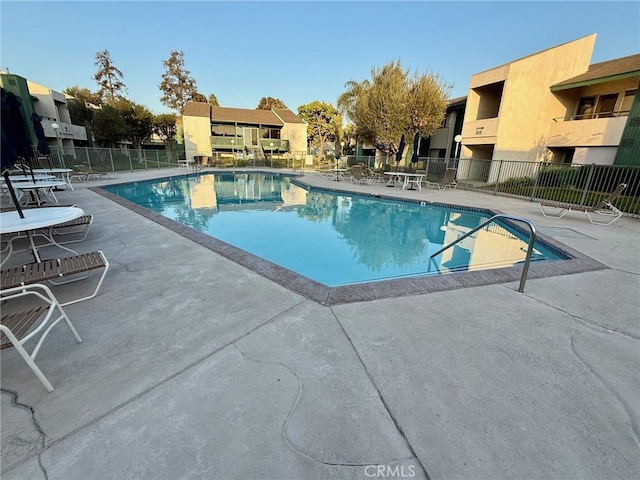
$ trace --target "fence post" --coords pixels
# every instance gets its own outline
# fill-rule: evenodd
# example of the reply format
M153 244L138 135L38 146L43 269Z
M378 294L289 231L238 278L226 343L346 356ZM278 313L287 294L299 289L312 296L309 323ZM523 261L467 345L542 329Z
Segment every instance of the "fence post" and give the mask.
M115 167L113 159L113 157L112 152L110 147L108 150L110 158L110 162L112 167L112 169L115 173Z
M590 187L593 174L595 168L595 164L592 163L589 167L589 172L588 170L587 178L583 192L580 201L580 205L584 205L584 204L586 200L587 193Z
M89 151L88 147L85 147L85 152L86 162L87 164L89 169L92 169L91 164Z
M548 165L548 164L544 162L539 165L541 166L537 168L537 169L535 177L534 184L531 194L530 201L533 201L534 198L536 198L536 195L540 174L544 167Z
M497 193L498 187L500 180L501 171L503 163L503 161L501 158L500 161L497 175L495 185L494 191L494 195Z

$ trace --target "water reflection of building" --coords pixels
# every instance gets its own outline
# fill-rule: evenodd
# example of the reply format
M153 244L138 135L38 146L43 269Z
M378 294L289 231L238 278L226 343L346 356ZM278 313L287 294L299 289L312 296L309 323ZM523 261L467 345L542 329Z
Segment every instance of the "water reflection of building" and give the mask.
M214 188L214 175L204 175L199 177L199 181L192 184L189 192L191 208L197 209L206 208L217 210L217 200Z
M497 224L491 224L442 253L441 266L441 271L453 271L482 269L509 265L524 260L526 249L523 250L524 242L508 230ZM447 224L444 239L444 245L449 244L478 226L486 218L474 213L460 212L462 213L452 213Z
M215 211L234 210L241 206L245 208L268 208L279 209L286 206L301 205L305 204L307 191L288 182L283 182L280 176L261 173L230 173L211 175L204 175L190 179L184 193L189 199L191 208L198 209L211 209Z

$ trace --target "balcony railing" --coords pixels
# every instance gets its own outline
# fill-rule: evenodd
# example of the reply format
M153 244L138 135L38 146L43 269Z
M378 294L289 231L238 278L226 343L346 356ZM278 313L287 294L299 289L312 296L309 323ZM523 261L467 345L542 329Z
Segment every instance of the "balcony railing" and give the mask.
M221 136L211 136L211 146L213 149L228 150L234 150L232 149L240 150L244 148L244 144L243 137ZM276 152L289 152L289 140L275 139L259 139L259 144L264 148L267 153Z
M593 113L581 115L577 115L553 118L553 122L573 121L578 120L583 120L605 118L619 117L624 116L628 116L630 112L629 110L619 110L617 111L603 112Z

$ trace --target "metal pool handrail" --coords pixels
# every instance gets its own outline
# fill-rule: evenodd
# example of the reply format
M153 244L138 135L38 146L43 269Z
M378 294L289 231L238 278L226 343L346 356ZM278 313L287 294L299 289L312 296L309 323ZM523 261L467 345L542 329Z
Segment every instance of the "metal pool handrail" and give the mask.
M525 218L506 214L499 214L492 217L480 225L442 248L430 256L430 261L432 261L434 257L438 255L482 228L499 218L503 218L524 223L527 224L531 232L529 243L525 259L518 292L524 292L524 288L533 251L533 249L536 237L536 231L535 227L531 221Z

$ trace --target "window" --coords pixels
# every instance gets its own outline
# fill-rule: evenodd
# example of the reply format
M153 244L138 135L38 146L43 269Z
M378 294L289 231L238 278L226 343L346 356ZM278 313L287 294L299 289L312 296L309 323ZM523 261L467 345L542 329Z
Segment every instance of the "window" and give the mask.
M621 111L628 115L628 113L631 109L637 90L633 89L634 90L627 90L624 95L622 103L620 107Z
M617 103L618 93L614 94L601 95L598 99L596 110L596 118L601 118L612 117L615 109L616 101Z
M578 120L583 119L589 119L593 118L594 107L595 103L595 97L591 96L592 97L584 97L580 98L578 107L575 118Z

